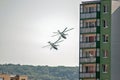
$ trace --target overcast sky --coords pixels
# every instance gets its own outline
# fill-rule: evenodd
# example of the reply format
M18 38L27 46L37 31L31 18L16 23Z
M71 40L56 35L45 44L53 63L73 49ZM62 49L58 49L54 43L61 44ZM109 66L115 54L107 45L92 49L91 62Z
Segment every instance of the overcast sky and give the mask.
M79 44L78 45L79 31L79 5L81 2L81 0L0 0L0 64L9 63L17 64L36 65L41 65L58 66L62 65L63 66L78 66L79 60L78 55L79 57L79 52L78 48ZM53 42L59 38L57 37L51 37L55 31L60 30L64 30L65 27L71 28L75 29L68 32L68 34L67 39L60 43L59 42L58 50L50 50L49 47L44 48L40 48L42 47L49 44L46 42L50 41Z

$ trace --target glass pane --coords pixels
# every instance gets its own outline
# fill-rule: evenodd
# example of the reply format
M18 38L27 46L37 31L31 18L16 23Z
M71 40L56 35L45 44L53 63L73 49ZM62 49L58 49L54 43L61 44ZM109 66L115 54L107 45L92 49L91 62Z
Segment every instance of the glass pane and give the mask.
M100 11L100 4L97 4L97 11Z

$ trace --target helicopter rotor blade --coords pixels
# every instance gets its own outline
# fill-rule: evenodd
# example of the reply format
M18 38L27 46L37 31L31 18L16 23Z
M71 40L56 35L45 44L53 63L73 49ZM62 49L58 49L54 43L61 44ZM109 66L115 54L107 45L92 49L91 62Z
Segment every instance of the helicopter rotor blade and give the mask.
M65 32L75 29L73 28L66 30Z
M65 34L63 35L67 35L69 34Z
M55 33L59 33L57 32L52 32Z
M58 35L60 34L55 34L57 35L50 36L53 37Z
M58 46L60 45L55 45Z
M64 33L65 31L67 28L67 27L63 30Z
M51 45L47 45L45 46L41 47L44 48L49 46Z
M50 36L53 37L59 35L59 33L57 32L52 32L56 35Z
M60 34L57 32L53 32L53 34Z

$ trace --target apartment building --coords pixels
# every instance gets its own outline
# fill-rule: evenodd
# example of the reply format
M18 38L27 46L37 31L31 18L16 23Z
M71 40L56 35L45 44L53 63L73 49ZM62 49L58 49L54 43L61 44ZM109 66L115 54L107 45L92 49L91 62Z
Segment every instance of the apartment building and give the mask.
M83 1L81 5L80 3L80 34L79 41L80 45L79 54L79 80L111 80L111 0L96 0L92 1L92 0L90 1Z

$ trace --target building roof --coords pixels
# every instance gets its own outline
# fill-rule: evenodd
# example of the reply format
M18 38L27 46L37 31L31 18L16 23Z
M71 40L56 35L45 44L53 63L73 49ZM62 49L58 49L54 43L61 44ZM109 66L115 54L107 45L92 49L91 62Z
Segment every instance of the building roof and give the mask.
M82 4L91 4L92 2L92 4L96 3L100 3L100 0L92 0L90 1L82 1Z
M114 1L116 0L112 1L112 13L114 13L119 7L120 9L120 1Z

